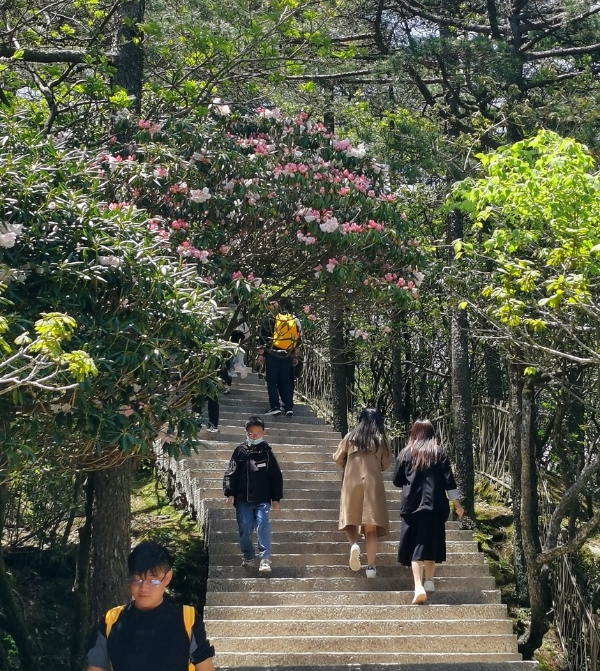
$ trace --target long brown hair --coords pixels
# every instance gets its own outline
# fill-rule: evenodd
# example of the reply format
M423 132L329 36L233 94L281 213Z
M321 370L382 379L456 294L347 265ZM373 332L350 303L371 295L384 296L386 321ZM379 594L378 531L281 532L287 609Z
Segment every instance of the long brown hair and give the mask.
M358 446L359 450L371 450L376 453L381 449L385 454L389 454L389 445L382 417L378 410L374 408L365 408L361 411L357 425L349 432L349 439Z
M444 453L437 441L434 428L432 424L429 420L417 420L413 424L407 445L401 453L401 458L405 457L408 452L410 452L412 465L415 470L419 471L430 467L440 461Z

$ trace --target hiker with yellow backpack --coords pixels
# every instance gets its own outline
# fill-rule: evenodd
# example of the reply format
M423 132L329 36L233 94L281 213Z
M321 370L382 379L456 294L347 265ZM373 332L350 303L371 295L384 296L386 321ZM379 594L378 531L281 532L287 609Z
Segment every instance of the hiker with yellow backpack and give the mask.
M269 408L265 415L279 415L283 411L287 417L293 416L293 399L295 378L293 369L298 366L302 334L299 320L293 316L291 304L288 298L284 297L277 303L273 303L273 311L265 316L261 323L259 338L258 363L265 366L265 376L269 400Z
M207 640L204 624L193 607L174 603L163 596L172 578L171 561L169 553L165 547L151 540L139 544L128 557L129 585L132 601L128 604L110 609L93 634L87 654L87 671L216 671L213 662L214 649Z

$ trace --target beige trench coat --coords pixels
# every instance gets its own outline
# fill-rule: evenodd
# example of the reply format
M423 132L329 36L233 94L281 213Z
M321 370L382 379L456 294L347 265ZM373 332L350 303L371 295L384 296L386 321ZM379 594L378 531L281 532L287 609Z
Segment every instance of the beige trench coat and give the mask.
M389 468L391 461L390 454L384 455L380 452L376 454L370 451L362 451L348 439L348 434L340 443L333 457L337 465L344 470L340 502L339 529L349 526L377 525L377 536L386 536L389 532L389 517L382 473Z

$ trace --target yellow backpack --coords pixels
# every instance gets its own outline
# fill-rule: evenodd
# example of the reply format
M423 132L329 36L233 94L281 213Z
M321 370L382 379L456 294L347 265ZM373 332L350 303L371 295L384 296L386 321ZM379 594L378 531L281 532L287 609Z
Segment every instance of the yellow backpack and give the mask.
M290 351L296 347L299 337L298 329L296 320L292 315L284 313L280 313L275 316L275 320L273 336L273 347L281 350Z
M125 605L121 605L108 610L105 616L106 630L106 638L108 639L109 634L114 624L118 619ZM183 618L186 631L191 641L192 629L195 622L195 609L191 606L187 605L183 605ZM188 671L194 671L195 666L190 661Z

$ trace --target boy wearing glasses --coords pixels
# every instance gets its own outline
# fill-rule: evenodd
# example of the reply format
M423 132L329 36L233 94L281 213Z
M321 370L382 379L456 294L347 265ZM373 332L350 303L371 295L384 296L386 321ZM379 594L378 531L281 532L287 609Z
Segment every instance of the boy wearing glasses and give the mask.
M139 544L128 557L129 585L132 601L122 608L111 609L95 631L92 642L87 654L87 671L186 671L215 671L213 663L214 649L208 642L203 621L188 607L186 623L184 607L164 598L165 590L172 578L171 559L166 547L152 541L147 541Z
M252 535L256 527L260 558L259 571L267 574L271 572L271 527L269 515L270 509L278 512L283 494L283 477L276 458L270 446L263 438L265 426L261 417L253 416L245 422L246 440L234 450L223 480L223 490L227 500L227 506L235 506L242 556L242 566L253 566L255 561L255 551Z

